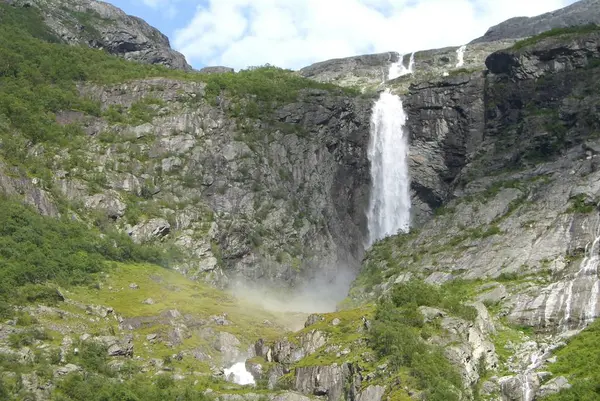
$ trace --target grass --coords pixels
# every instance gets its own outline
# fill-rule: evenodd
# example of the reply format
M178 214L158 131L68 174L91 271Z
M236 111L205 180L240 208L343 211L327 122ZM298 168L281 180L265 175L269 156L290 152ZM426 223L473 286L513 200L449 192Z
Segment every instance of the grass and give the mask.
M575 26L563 28L555 28L537 35L517 42L512 46L511 50L520 50L538 43L544 39L554 37L568 35L579 35L591 33L600 31L600 27L595 24L587 24L589 25Z
M600 354L595 351L600 340L600 321L596 321L585 330L570 340L566 346L556 352L557 362L553 364L549 365L549 370L556 376L562 375L568 378L572 387L557 394L544 398L545 401L590 401L600 399Z
M164 269L156 265L142 264L118 264L107 276L101 277L102 289L92 289L88 287L76 287L68 292L69 298L88 304L99 304L113 307L117 313L125 317L147 317L158 316L163 311L175 309L184 315L189 314L202 318L207 318L225 313L233 324L226 327L227 331L239 337L241 341L249 344L259 339L273 340L285 332L285 328L277 325L265 325L261 323L267 320L271 322L286 321L286 315L266 312L261 308L203 283L190 280L175 271ZM154 304L148 305L141 302L152 297ZM139 289L133 290L128 287L132 283L138 284Z

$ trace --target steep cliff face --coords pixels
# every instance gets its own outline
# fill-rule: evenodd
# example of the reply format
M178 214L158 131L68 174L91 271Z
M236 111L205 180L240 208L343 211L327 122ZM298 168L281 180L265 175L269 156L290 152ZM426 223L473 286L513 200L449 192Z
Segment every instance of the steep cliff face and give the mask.
M143 63L164 65L174 69L191 70L183 55L171 49L168 38L162 33L139 18L128 15L118 8L108 3L92 0L8 0L7 3L15 7L36 7L41 11L45 23L53 34L60 40L70 44L86 45L95 48L102 49L112 54Z
M64 194L73 200L86 199L86 204L101 208L103 204L91 201L99 197L122 202L122 209L117 214L117 223L129 226L133 236L144 242L153 239L147 232L149 224L168 223L170 240L192 253L193 257L179 268L194 277L210 271L220 277L224 271L231 280L237 276L255 282L290 283L320 275L323 281L341 271L352 271L360 262L365 225L364 206L368 201L369 176L366 155L370 101L315 89L302 92L298 100L281 106L257 119L244 117L232 118L231 114L236 105L222 95L215 106L206 96L205 85L157 79L107 87L83 86L79 89L83 96L100 101L106 111L118 109L125 115L151 98L154 116L145 124L134 125L96 120L89 126L92 131L86 159L97 166L107 178L105 188L96 194L72 191L82 183L68 176L56 178Z

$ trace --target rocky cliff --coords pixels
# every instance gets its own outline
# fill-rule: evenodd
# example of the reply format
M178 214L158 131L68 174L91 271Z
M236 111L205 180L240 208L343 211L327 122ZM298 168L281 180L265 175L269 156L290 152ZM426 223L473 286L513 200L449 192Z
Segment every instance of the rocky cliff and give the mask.
M128 15L118 8L108 3L92 0L87 1L75 0L7 0L6 2L15 7L37 7L41 12L45 23L53 34L61 41L70 44L86 45L95 48L102 49L112 54L143 63L164 65L174 69L191 70L183 55L171 49L168 38L162 33L139 18Z

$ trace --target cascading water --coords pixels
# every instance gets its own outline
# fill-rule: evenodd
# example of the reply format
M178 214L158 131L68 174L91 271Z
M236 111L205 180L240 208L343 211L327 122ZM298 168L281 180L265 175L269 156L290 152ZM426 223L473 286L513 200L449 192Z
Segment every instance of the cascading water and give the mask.
M462 45L464 46L459 47L456 52L457 54L457 60L456 68L461 68L464 64L464 56L466 49L466 45Z
M380 239L401 232L408 232L410 224L410 181L408 171L408 147L407 134L404 127L407 118L400 98L386 90L380 96L373 107L368 155L371 165L372 188L369 209L367 214L369 231L368 246ZM414 63L414 52L411 56L408 69L402 66L402 56L399 63L402 68L398 68L398 63L394 63L390 68L389 80L396 77L392 72L403 74L411 73Z
M240 385L246 385L255 384L255 380L251 373L247 371L245 366L245 362L239 362L224 370L224 372L226 379Z
M390 64L388 75L388 80L392 80L405 75L412 74L414 66L414 51L410 57L408 67L405 67L403 63L404 55L400 55L398 62Z

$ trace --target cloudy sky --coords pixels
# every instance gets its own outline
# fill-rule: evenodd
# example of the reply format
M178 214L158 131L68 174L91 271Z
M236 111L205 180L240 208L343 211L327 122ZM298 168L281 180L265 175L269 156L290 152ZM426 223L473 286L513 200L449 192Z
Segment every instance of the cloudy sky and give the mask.
M141 17L168 35L174 48L182 52L196 69L208 65L226 65L237 69L269 63L277 66L295 69L326 59L369 53L388 51L407 53L411 51L463 44L485 33L488 27L514 16L531 16L554 10L575 2L575 0L107 0L131 14Z

